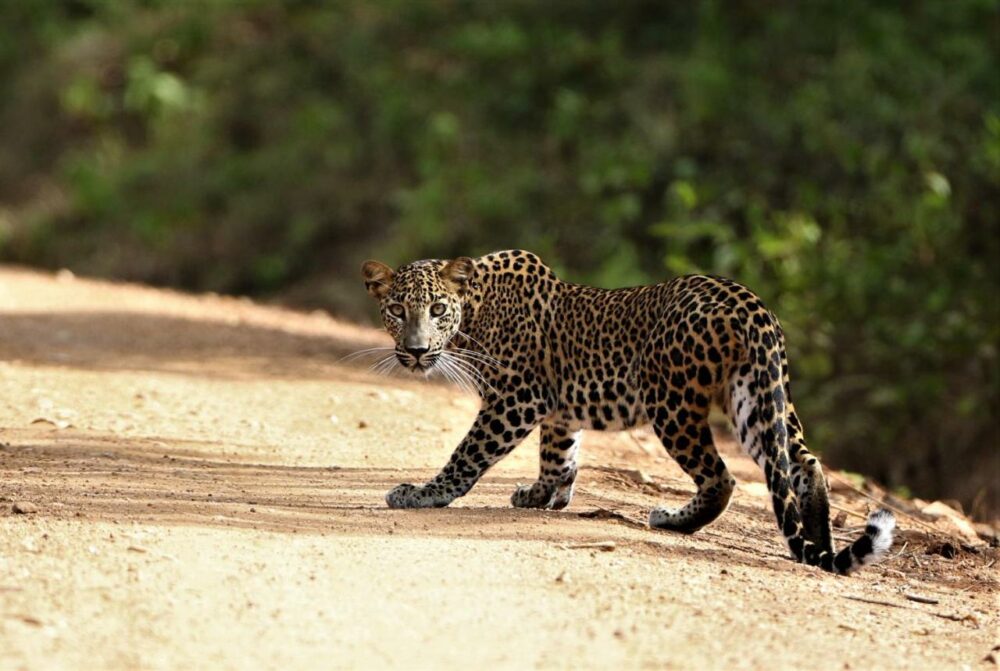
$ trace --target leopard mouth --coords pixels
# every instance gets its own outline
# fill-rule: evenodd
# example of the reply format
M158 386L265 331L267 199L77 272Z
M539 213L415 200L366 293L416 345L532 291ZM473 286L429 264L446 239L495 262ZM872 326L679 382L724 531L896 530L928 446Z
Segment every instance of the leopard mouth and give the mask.
M409 354L403 354L397 353L397 357L401 365L406 369L415 373L427 373L436 365L440 357L440 352L423 354L419 359Z

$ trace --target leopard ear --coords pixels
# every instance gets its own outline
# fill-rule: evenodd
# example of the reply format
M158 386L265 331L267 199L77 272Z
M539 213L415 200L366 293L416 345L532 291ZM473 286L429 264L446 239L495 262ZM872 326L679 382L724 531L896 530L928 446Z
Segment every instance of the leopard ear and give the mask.
M467 257L460 257L450 261L444 266L440 272L442 278L461 293L465 292L475 272L475 267L471 258Z
M368 260L362 266L362 273L365 280L365 285L368 293L376 299L380 299L388 292L393 280L394 274L393 270L388 266L378 261Z

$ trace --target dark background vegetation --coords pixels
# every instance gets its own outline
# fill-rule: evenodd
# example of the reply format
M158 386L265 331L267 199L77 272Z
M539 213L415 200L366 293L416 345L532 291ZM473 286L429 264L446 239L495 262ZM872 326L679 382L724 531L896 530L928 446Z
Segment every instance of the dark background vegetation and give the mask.
M758 291L787 327L796 398L813 443L831 464L866 472L921 496L957 498L982 517L997 514L1000 213L1000 6L995 0L766 2L351 0L333 2L21 0L0 2L0 259L198 290L248 294L364 319L370 310L357 274L364 257L398 262L522 247L538 252L567 278L609 287L658 281L679 273L706 271L735 277Z

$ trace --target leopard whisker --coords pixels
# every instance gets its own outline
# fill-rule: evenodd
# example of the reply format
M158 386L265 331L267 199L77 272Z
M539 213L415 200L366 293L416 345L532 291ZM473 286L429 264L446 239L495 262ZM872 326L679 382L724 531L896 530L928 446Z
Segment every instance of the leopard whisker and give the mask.
M456 376L463 380L465 388L470 392L478 396L482 396L483 392L481 387L476 378L469 374L469 372L459 365L456 360L449 358L447 362L448 367L455 372Z
M374 347L360 350L348 354L338 360L338 363L349 361L365 356L388 351L393 351L394 348L388 347Z
M496 394L496 389L487 381L485 373L479 369L476 365L480 361L476 360L465 360L460 354L454 353L448 353L454 362L462 367L467 369L469 374L483 383L492 391Z
M381 376L387 375L389 370L392 368L388 361L382 361L377 367L373 368L371 372L376 375Z
M369 368L369 370L380 376L386 376L400 365L394 353L384 358Z
M474 390L470 387L466 378L460 370L456 368L451 361L442 357L438 362L442 372L448 380L467 393L474 393Z
M375 369L379 367L387 361L391 357L385 356L368 366L367 370L370 372L374 371Z
M461 368L474 378L486 382L485 376L482 371L477 368L472 362L462 359L461 357L453 356L450 360L457 366Z
M498 364L505 367L505 365L490 353L483 343L464 332L458 329L457 333L478 346L483 350L482 354L489 357Z
M490 366L499 371L503 370L504 366L498 361L479 352L462 348L456 347L448 351L463 356L483 364Z
M442 360L441 363L444 369L448 370L451 374L456 384L466 392L473 392L468 376L465 372L458 367L450 360Z
M475 384L480 395L486 397L486 387L495 394L497 393L496 389L486 380L484 375L472 364L462 359L453 352L443 353L442 359L447 361L449 365L458 369Z
M461 347L455 346L454 350L463 352L474 355L483 359L494 363L501 364L501 362L495 358L485 353L479 351Z
M465 350L448 350L448 353L455 358L475 366L487 366L501 372L503 369L490 362L476 356L473 356Z

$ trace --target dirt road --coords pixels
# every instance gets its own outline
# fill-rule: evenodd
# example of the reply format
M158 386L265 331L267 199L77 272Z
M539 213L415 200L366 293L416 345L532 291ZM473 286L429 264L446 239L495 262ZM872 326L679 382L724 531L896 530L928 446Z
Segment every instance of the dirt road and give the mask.
M638 523L657 502L682 503L693 487L647 433L586 435L577 498L564 512L514 511L507 502L516 483L533 481L538 441L530 439L451 509L388 511L382 495L398 482L423 480L443 464L475 412L475 400L447 387L405 379L379 378L338 362L345 353L382 341L379 333L314 315L265 308L234 299L199 297L2 268L0 282L0 669L582 668L751 669L978 669L998 639L996 549L947 558L925 552L935 540L905 518L891 560L848 579L830 576L787 560L756 468L725 441L723 450L741 484L730 509L715 525L690 537L651 531ZM835 505L863 514L867 502L849 491L834 490ZM862 518L851 515L838 534L854 536ZM905 594L927 597L938 603L912 602Z

